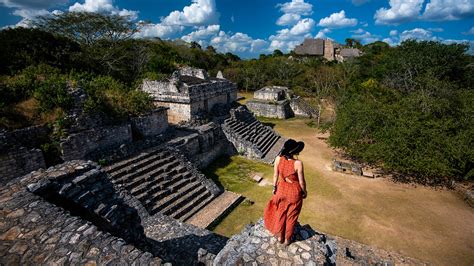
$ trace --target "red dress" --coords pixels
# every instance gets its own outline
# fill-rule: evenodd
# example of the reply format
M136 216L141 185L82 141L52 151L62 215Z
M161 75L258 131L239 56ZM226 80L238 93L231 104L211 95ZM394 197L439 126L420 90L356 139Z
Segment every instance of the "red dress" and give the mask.
M279 175L277 183L277 189L276 194L274 194L264 210L264 223L266 228L275 236L285 238L286 240L290 240L294 230L295 225L302 207L303 200L302 196L302 192L294 166L295 160L287 160L285 157L281 156L279 162L278 169ZM292 183L285 181L285 179L292 182Z

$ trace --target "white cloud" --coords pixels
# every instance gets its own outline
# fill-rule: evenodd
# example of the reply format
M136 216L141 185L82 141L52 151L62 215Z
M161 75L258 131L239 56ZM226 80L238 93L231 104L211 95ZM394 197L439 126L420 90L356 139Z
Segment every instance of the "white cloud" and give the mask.
M423 14L422 18L428 20L444 21L447 20L457 20L474 15L474 0L431 0L426 6L425 11Z
M145 24L135 36L138 37L145 38L149 38L156 37L166 39L170 38L177 37L177 34L181 33L185 28L184 26L180 26L176 25L171 26L159 24Z
M86 1L82 4L78 2L74 3L73 5L69 7L69 12L88 12L103 13L115 15L126 16L135 21L138 17L138 11L134 11L125 9L121 9L121 10L117 7L113 5L113 0L84 0Z
M467 35L474 35L474 27L472 27L466 32L462 32L462 34Z
M269 43L261 39L254 39L246 34L238 32L232 35L220 30L220 25L210 25L206 27L202 26L197 29L197 30L190 33L181 37L184 41L189 42L194 41L198 43L203 47L210 45L212 45L217 51L222 52L244 53L247 52L257 52L265 48Z
M308 33L311 31L315 24L315 22L313 19L309 18L306 18L299 21L299 22L290 29L290 34L293 35L300 35Z
M393 37L398 35L398 31L396 30L391 30L389 34L389 35Z
M211 39L210 44L211 45L221 52L243 53L246 52L257 52L267 45L266 41L259 39L254 40L246 34L238 32L233 35L229 35L221 30L218 35Z
M138 37L143 37L148 38L148 37L171 38L176 36L188 27L198 27L201 31L203 26L212 25L217 25L219 14L216 9L215 0L192 0L192 4L184 7L182 11L173 11L168 16L161 18L160 23L153 24L153 23L146 25L140 32L135 35Z
M298 23L302 18L302 16L308 16L312 14L312 4L307 3L303 0L293 0L289 2L281 4L278 4L276 7L280 9L280 11L284 13L277 21L276 24L280 26L292 26Z
M219 14L216 9L215 0L192 0L192 4L188 6L184 7L182 11L175 11L171 12L168 16L162 19L161 23L168 25L193 26L200 26L214 24L218 22Z
M328 38L326 34L331 32L331 30L327 28L320 30L315 36L315 38L325 39Z
M276 24L282 26L290 26L295 24L301 19L301 15L298 14L288 13L283 15L277 20Z
M288 14L288 13L301 15L308 16L312 14L312 4L308 3L307 3L303 0L291 0L293 1L281 4L276 5L278 6L283 13Z
M346 15L344 10L342 10L338 13L334 13L329 16L330 17L323 18L320 20L318 26L330 28L336 28L351 27L357 25L358 21L357 19L353 18L346 18Z
M404 22L412 21L417 19L421 11L424 0L390 0L389 2L390 8L381 8L376 11L374 17L376 24L398 24Z
M366 44L371 43L377 41L379 41L381 36L377 35L374 35L369 32L359 28L358 30L351 31L355 34L352 35L352 38L356 39L361 41L362 44Z
M269 51L272 51L276 49L282 50L283 52L287 52L292 49L297 45L301 43L306 37L311 37L310 31L314 28L315 24L314 20L310 18L306 18L301 20L295 25L291 28L284 29L277 31L277 34L269 37L270 43Z
M50 1L36 0L0 0L0 6L4 6L8 8L14 8L12 15L18 16L22 18L16 25L10 25L3 28L16 27L30 27L32 21L36 19L37 16L42 16L50 14L46 9L53 7L63 5L68 3L68 0L54 0Z
M5 6L9 8L30 9L37 9L35 10L47 9L51 7L66 4L70 1L68 0L53 0L49 1L39 0L0 0L0 4Z
M406 30L401 33L399 38L401 42L409 39L420 40L439 40L439 38L435 37L431 31L421 28L417 28L410 30Z
M197 30L181 37L181 39L186 40L184 41L189 42L196 41L196 42L209 40L212 36L216 36L220 31L220 25L210 25L206 27L201 27Z

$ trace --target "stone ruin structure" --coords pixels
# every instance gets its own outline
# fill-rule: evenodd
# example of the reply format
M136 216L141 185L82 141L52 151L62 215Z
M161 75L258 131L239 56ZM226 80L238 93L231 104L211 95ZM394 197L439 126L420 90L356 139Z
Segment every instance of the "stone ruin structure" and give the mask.
M303 40L303 43L295 47L294 51L296 55L305 56L312 56L325 58L326 60L331 61L337 60L338 62L342 62L348 60L361 56L362 52L356 48L344 48L339 44L329 39L322 39L318 38L314 39L308 39Z
M341 161L334 159L333 160L333 170L335 171L362 176L363 174L362 167L359 165L355 163L352 163Z
M275 86L268 86L254 92L254 98L248 101L246 104L251 111L256 115L271 118L286 119L295 116L300 116L314 118L319 116L319 111L315 109L300 97L292 95L290 91L287 87Z
M229 105L237 99L237 85L223 78L222 73L218 74L218 78L212 78L208 76L207 72L201 69L187 68L183 68L173 73L169 80L161 81L144 80L142 86L142 90L149 93L154 99L156 106L163 106L168 108L168 119L170 123L176 124L189 121L195 116L212 112L214 107L220 105Z
M47 168L43 154L38 148L54 129L35 127L8 132L0 132L0 264L20 264L159 265L167 263L178 265L225 265L267 263L333 263L339 261L361 263L386 263L400 262L397 256L387 257L354 249L336 238L321 234L314 238L306 226L299 231L296 243L285 250L263 230L261 221L230 239L207 230L243 200L241 196L224 190L199 171L220 156L239 153L271 164L286 140L269 127L262 124L243 106L232 109L225 119L218 119L197 125L168 125L168 119L173 116L167 107L159 107L150 113L131 118L118 124L110 124L105 117L90 117L81 110L80 105L87 97L81 89L73 89L72 94L76 99L76 107L67 115L68 127L63 129L67 134L59 139L62 163ZM181 77L193 77L206 80L205 72L187 69ZM347 250L339 255L341 247ZM333 256L338 249L338 256Z
M234 146L237 150L237 152L253 159L261 160L267 163L272 163L281 150L286 139L277 134L271 127L264 125L260 122L243 106L231 110L229 118L225 120L222 126L227 138Z

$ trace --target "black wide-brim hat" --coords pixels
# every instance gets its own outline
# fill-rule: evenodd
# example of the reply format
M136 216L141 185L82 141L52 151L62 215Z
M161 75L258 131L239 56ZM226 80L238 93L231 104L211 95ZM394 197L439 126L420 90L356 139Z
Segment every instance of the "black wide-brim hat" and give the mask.
M305 144L303 143L305 142L299 141L298 142L293 139L288 139L285 143L283 149L287 154L297 154L301 152L304 148Z

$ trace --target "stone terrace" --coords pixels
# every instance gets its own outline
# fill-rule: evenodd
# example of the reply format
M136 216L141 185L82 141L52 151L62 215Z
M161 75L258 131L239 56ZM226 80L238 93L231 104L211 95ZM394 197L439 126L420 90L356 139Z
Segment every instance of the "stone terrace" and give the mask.
M283 146L286 139L277 134L272 128L264 125L253 116L243 105L239 107L231 110L230 118L226 119L222 126L223 130L230 142L232 142L238 152L252 159L259 159L267 163L273 163L273 161Z
M162 146L153 148L116 163L105 168L109 175L111 182L126 190L137 199L140 201L150 215L154 215L158 213L164 214L181 221L185 221L220 194L222 190L216 186L213 182L202 175L189 163L183 158L179 156L177 151Z

